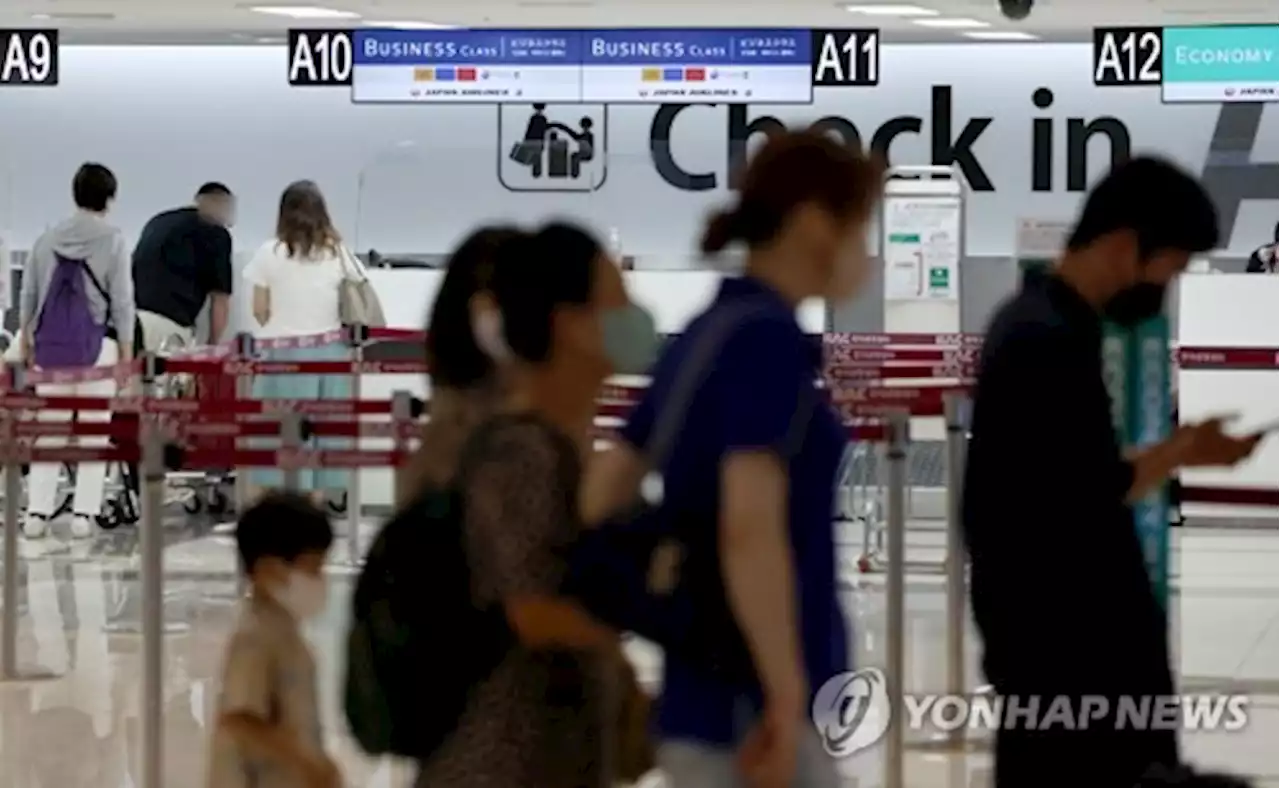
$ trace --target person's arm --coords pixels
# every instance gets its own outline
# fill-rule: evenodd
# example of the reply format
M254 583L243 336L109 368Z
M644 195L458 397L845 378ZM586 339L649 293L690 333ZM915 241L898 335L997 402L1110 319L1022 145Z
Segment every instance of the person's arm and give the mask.
M132 261L123 234L118 233L115 238L110 260L106 269L106 287L111 299L110 307L112 322L115 327L120 361L131 361L134 356L135 313L136 315L134 285L132 271Z
M221 709L217 722L219 730L243 753L251 759L265 761L289 770L300 778L309 782L330 769L323 756L310 750L297 733L272 720L272 677L276 667L264 646L252 635L243 632L233 635L224 666Z
M470 541L491 560L488 570L499 591L506 617L519 641L528 648L601 649L617 643L617 634L591 617L578 604L558 594L563 574L559 547L574 516L568 509L559 467L560 456L544 431L534 424L524 424L498 428L502 433L484 438L487 442L465 470L467 528Z
M253 289L252 306L252 312L255 319L260 326L265 326L270 318L270 292L269 288L255 285Z
M242 271L242 276L247 284L252 287L251 311L255 319L260 326L266 325L270 318L270 271L274 254L271 246L267 245L259 249Z
M218 227L210 236L209 264L212 275L210 286L210 344L216 344L224 333L229 321L230 307L230 298L233 291L232 238L228 230Z
M723 347L714 381L720 435L725 449L720 471L720 552L728 600L748 645L765 694L770 717L799 720L807 703L807 687L797 622L798 608L793 554L790 543L788 445L802 405L802 382L806 377L805 354L789 328L766 322L745 327Z
M20 348L19 352L22 363L30 363L33 338L34 323L40 309L40 293L44 273L40 267L46 254L44 239L40 238L35 244L23 275L19 298L19 328L18 339Z

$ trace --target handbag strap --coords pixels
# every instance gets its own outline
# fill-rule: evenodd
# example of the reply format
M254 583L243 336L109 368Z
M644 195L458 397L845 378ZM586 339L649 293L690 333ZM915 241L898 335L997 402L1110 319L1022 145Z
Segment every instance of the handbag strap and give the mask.
M367 277L355 256L345 245L339 245L339 260L344 273L344 280L363 283L368 281ZM346 276L349 270L354 276Z
M650 468L660 468L665 462L683 430L686 417L697 394L708 377L721 350L734 333L747 324L767 314L767 306L757 301L744 301L712 312L704 329L694 341L694 345L676 373L665 404L660 408L644 450ZM806 413L799 421L802 426L807 425L808 419ZM792 444L792 435L788 435L787 444ZM796 431L794 423L791 433ZM804 431L800 430L801 439Z

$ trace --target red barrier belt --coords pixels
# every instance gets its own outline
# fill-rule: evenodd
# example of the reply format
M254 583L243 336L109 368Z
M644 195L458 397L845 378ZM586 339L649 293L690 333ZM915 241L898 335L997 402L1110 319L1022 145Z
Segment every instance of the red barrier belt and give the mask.
M902 345L972 347L981 346L984 335L968 333L931 334L927 333L857 333L835 332L822 334L823 349L834 352L841 352L846 348L873 346Z
M1280 490L1260 488L1239 488L1188 486L1182 486L1181 491L1181 502L1264 507L1280 507Z
M842 364L827 368L826 374L829 379L836 381L869 381L899 379L949 379L972 378L976 371L970 366L949 366L945 365L929 366L910 365L896 366L863 366Z
M1192 370L1209 369L1242 369L1273 370L1277 369L1278 354L1276 348L1229 348L1179 347L1176 351L1176 361L1182 369Z
M166 361L165 372L179 374L200 374L217 373L234 376L245 376L281 374L337 375L372 374L426 374L428 370L425 361L311 361L295 362L259 360L213 359L177 359Z

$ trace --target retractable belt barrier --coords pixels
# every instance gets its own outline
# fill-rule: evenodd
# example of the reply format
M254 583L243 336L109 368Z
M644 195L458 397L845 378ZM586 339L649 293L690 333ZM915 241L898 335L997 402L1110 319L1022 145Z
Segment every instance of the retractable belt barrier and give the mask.
M378 341L422 342L423 331L354 327L312 336L258 341L243 335L232 342L102 367L55 370L9 368L0 390L0 462L5 466L5 556L16 556L22 464L33 463L117 462L140 465L143 620L143 761L158 775L162 748L162 610L163 540L160 522L167 471L236 467L238 489L244 490L242 470L252 467L283 469L287 488L297 488L300 469L398 467L408 455L430 405L398 391L389 402L363 399L360 380L366 374L427 374L424 361L366 361L364 348ZM909 506L907 464L912 418L945 417L947 482L946 639L948 693L964 693L965 564L960 540L958 499L967 444L968 389L976 373L983 337L971 334L824 334L824 371L817 384L846 422L850 444L883 454L887 470L876 494L884 516L865 516L864 549L875 541L886 559L889 697L900 697L905 666L905 539ZM353 395L345 400L255 400L248 396L254 375L350 375ZM1173 347L1173 359L1187 369L1277 369L1276 349ZM4 561L4 604L0 648L4 681L23 677L17 663L18 605L18 561ZM178 375L232 377L236 382L234 398L197 401L162 397L162 379ZM624 420L644 389L644 382L614 381L602 389L597 414L604 421ZM322 346L343 341L352 348L352 359L337 361L275 361L258 357L263 350ZM1183 499L1276 507L1277 491L1186 488ZM35 386L113 379L128 393L113 397L49 396L32 393ZM348 495L348 563L361 562L359 474L353 474ZM390 450L307 448L311 437L389 438ZM27 414L50 411L111 411L111 422L28 421ZM210 436L229 439L279 437L279 449L203 448L198 439ZM906 744L900 715L889 717L886 769L900 769ZM111 439L108 446L38 446L40 439L75 436ZM596 424L596 438L614 439L613 427ZM870 531L874 521L883 526L877 540ZM386 423L364 419L378 414L391 417Z

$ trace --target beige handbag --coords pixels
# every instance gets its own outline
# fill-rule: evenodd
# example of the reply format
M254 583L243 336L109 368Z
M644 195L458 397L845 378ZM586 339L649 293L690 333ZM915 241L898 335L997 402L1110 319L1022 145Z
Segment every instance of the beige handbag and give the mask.
M344 246L339 256L343 271L338 293L340 319L343 325L360 325L376 328L386 327L387 323L380 300L365 273L362 265Z

